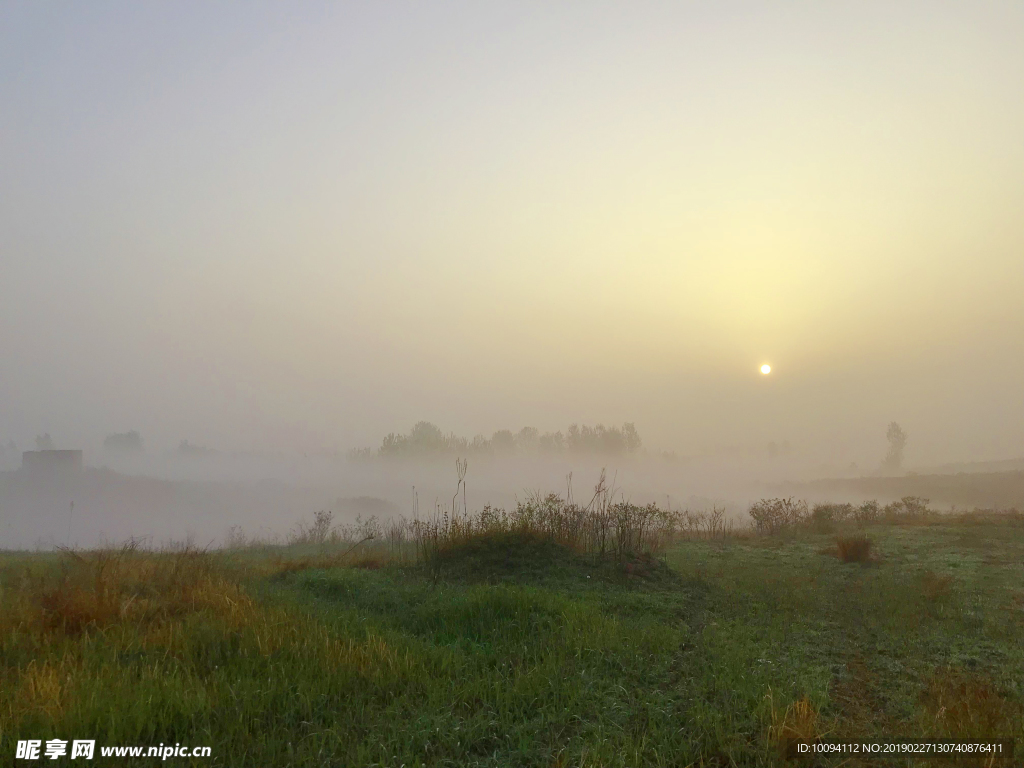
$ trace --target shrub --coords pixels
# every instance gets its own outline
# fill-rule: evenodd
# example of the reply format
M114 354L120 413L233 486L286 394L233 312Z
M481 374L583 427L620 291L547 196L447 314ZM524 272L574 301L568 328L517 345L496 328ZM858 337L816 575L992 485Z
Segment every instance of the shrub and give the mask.
M845 563L861 562L861 563L870 561L872 541L864 536L855 536L853 537L840 537L837 541L836 553L840 560Z
M930 500L919 497L907 496L895 502L888 504L883 508L882 513L887 519L894 520L923 517L929 513L928 504Z
M869 523L877 521L880 515L880 507L877 501L871 500L863 503L853 511L853 518L859 523Z
M681 534L690 539L723 539L735 533L732 521L727 520L725 516L726 509L715 506L710 510L698 512L691 512L687 510L683 510L679 518Z
M331 533L333 515L332 511L321 510L314 513L314 518L311 524L300 522L290 536L289 543L294 544L309 544L322 545L326 543Z
M810 519L813 526L817 529L824 532L831 531L835 524L854 518L855 510L851 504L822 503L814 505Z
M817 521L842 522L852 518L855 514L855 510L852 504L846 503L842 504L828 503L823 504L817 504L813 507L812 514L812 518Z
M794 501L790 498L775 498L773 499L762 499L752 504L748 511L759 533L774 534L792 526L806 522L810 518L806 501Z
M1024 524L1024 513L1017 509L976 509L972 511L962 511L953 515L952 519L959 524L972 525L983 525L998 524L1019 525Z

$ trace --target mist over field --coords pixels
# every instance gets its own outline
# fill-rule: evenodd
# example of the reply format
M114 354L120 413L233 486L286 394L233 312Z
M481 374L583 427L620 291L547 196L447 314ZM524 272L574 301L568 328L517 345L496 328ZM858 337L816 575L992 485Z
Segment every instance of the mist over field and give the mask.
M829 3L443 0L7 2L0 1L0 765L172 765L194 768L459 767L735 768L1022 765L1024 714L1024 4L1018 0L835 0Z
M258 5L92 3L66 7L9 3L0 11L0 547L90 546L131 536L220 544L235 526L251 536L283 538L316 510L331 509L339 518L427 515L453 503L456 458L467 458L466 504L512 507L532 492L589 495L603 468L626 500L700 510L722 505L739 520L752 500L781 493L855 501L930 494L936 505L1023 506L1019 480L1024 451L1024 109L1024 13L1019 3L856 3L797 9L757 3L688 5L376 3ZM23 470L23 453L39 449L82 450L83 468L72 473ZM570 429L634 430L635 438L570 446ZM1010 476L952 486L892 477L1010 472ZM420 452L391 442L433 424L445 443Z
M220 546L237 536L285 543L317 510L330 510L341 525L359 519L425 519L452 509L514 508L518 502L552 493L587 503L603 470L620 500L700 513L720 507L734 523L745 524L748 505L761 497L783 495L828 502L894 501L909 494L929 498L939 507L1024 508L1024 460L980 464L972 467L952 466L932 468L926 476L878 461L860 467L855 461L845 466L816 463L819 458L773 442L759 450L734 450L694 457L645 451L636 432L633 446L611 444L611 449L544 445L536 430L504 431L490 439L462 440L422 421L406 435L389 435L379 448L357 450L344 454L229 454L184 443L175 450L156 455L141 448L118 449L113 439L79 470L51 467L17 467L0 473L0 508L5 512L0 533L7 548L89 547L134 537L159 546L190 540L204 546ZM459 487L456 459L467 461L464 493ZM603 435L622 433L602 427Z
M608 451L561 448L517 445L512 433L476 445L414 444L407 449L385 441L385 447L343 454L228 454L186 445L162 454L100 450L95 464L80 471L18 468L0 475L0 503L6 514L4 537L8 546L93 545L125 536L148 537L156 544L192 536L201 543L222 543L233 526L249 535L281 540L315 510L331 510L344 522L360 516L427 518L439 510L450 510L458 483L455 462L459 457L468 461L465 501L471 508L510 507L536 493L570 495L587 502L603 469L623 500L699 510L719 505L737 510L764 491L766 481L810 476L788 448L775 446L751 455L723 455L697 459L647 452L640 447Z

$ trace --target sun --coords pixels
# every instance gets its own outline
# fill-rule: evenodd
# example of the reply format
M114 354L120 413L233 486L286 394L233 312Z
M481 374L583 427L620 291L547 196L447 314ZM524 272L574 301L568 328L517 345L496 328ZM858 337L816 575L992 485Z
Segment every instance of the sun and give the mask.
M763 364L760 369L761 373L766 375L770 373L771 371L771 366L768 364Z

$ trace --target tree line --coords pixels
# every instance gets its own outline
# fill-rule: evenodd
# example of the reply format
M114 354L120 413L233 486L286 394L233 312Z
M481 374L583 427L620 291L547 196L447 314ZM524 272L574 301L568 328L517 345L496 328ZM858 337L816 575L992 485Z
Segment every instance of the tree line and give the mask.
M420 421L406 434L390 433L383 440L379 448L357 450L353 455L358 458L381 457L420 457L450 454L503 455L549 453L587 453L607 455L622 455L636 453L642 447L642 441L633 423L626 423L619 427L607 427L600 423L594 426L571 424L566 431L542 432L533 427L524 427L517 432L505 429L497 431L489 438L479 434L471 439L445 432L432 422Z

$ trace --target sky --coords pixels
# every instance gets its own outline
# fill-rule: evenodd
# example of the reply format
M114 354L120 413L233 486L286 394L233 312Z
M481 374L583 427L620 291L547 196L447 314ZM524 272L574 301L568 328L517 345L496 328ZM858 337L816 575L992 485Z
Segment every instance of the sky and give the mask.
M94 445L110 432L138 429L153 449L189 442L229 450L341 450L371 444L424 418L466 436L528 425L547 431L578 423L636 424L648 447L689 453L786 440L811 452L881 458L890 420L907 430L909 464L1024 456L1024 6L1019 3L677 3L374 3L0 3L0 439L25 447L45 431L63 448Z

